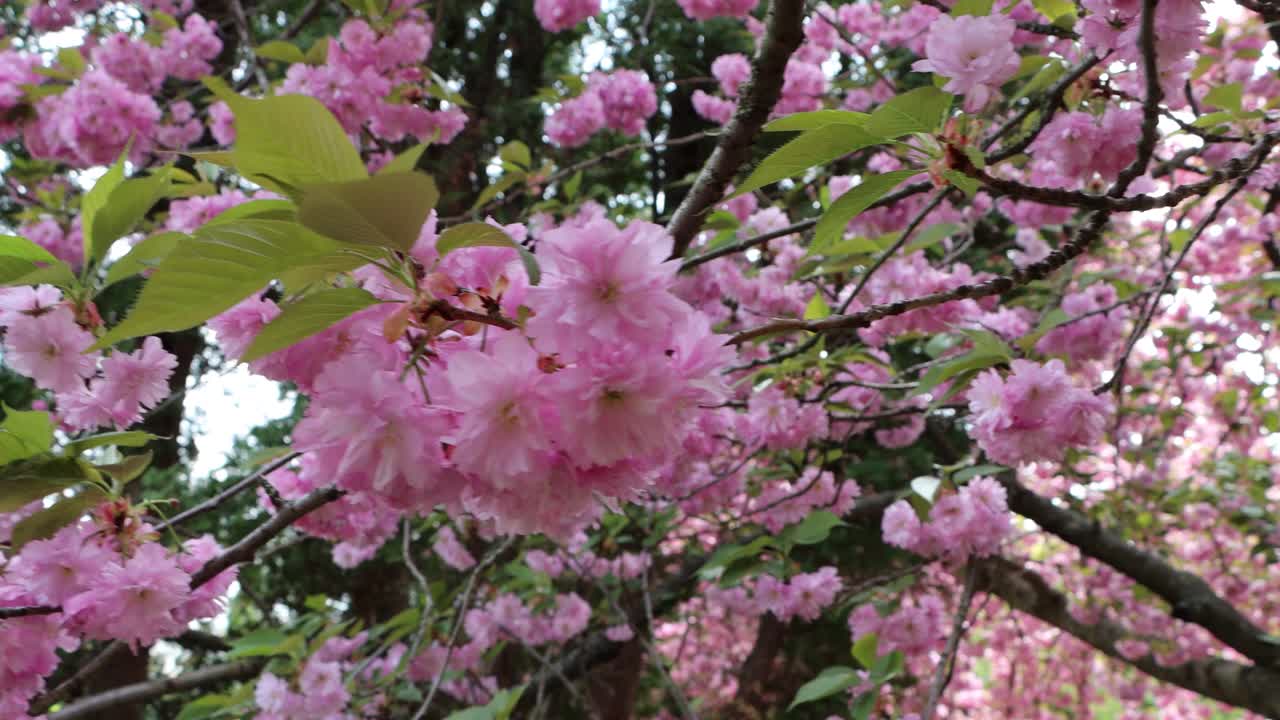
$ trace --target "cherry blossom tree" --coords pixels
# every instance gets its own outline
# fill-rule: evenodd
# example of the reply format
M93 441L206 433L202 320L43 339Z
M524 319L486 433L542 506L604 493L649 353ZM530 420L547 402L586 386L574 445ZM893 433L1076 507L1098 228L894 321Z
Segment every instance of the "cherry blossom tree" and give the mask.
M1274 339L1280 294L1280 7L1269 0L908 0L900 2L500 0L454 3L407 0L30 0L0 8L0 502L0 716L7 718L405 718L1256 718L1280 716L1280 351ZM234 367L277 385L294 414L250 428L212 478L194 471L202 409L190 391Z

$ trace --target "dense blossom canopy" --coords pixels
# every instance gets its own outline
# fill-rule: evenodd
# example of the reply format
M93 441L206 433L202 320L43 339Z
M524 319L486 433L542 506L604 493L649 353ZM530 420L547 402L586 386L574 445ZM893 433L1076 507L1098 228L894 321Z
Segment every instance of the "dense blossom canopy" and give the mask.
M30 0L0 9L0 717L15 718L253 717L262 720L389 718L1211 718L1280 716L1280 346L1280 9L1267 0L906 0L491 1ZM253 428L200 406L201 386L230 378L236 388L275 383L294 412ZM224 468L197 472L197 448L211 427L237 426ZM240 390L242 409L266 401Z

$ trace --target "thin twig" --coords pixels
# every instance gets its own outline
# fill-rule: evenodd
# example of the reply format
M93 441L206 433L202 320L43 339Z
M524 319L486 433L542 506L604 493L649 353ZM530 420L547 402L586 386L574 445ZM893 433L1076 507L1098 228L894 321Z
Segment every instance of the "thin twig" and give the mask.
M955 615L951 634L943 655L936 668L934 676L924 708L921 713L920 720L932 720L942 694L951 677L951 670L956 657L960 642L967 627L967 618L975 588L977 574L971 563L966 568L964 587Z

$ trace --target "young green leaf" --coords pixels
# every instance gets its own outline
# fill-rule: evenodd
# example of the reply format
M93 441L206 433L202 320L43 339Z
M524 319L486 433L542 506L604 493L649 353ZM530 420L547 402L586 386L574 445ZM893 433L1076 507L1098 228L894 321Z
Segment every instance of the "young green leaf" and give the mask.
M82 222L85 229L86 251L91 238L93 253L92 257L95 262L100 261L115 240L129 233L155 204L167 195L171 183L167 169L161 169L147 176L123 180L109 192L105 205L97 209L91 218L86 217Z
M850 668L842 666L833 666L825 669L818 676L801 687L788 707L788 711L800 705L822 699L843 691L860 682L858 673Z
M317 99L300 95L281 95L255 100L241 96L207 82L219 97L228 103L235 117L236 143L230 154L237 169L250 178L263 177L294 187L310 183L351 181L367 177L367 171L356 149L334 116Z
M0 468L0 512L13 512L33 501L93 478L86 463L78 460L41 455L10 462Z
M16 553L20 548L31 541L49 538L62 528L76 521L92 508L107 498L103 490L95 485L86 485L72 496L60 498L50 506L39 511L21 520L13 526L10 543L12 552Z
M106 284L110 285L156 266L184 239L188 237L185 233L170 231L149 236L138 243L125 255L111 265L107 273Z
M453 226L442 232L436 242L436 250L442 258L453 250L469 247L518 247L517 243L508 236L502 229L490 224L481 222L470 222Z
M90 449L106 446L129 447L142 447L153 440L160 439L157 435L141 431L116 431L93 435L69 442L64 449L64 454L72 457Z
M779 537L783 540L798 545L811 545L820 543L827 539L833 529L846 524L837 516L829 510L816 510L800 522L785 528Z
M851 652L853 658L859 662L864 668L869 670L874 664L878 655L878 637L876 633L868 633L858 638L853 645Z
M310 232L296 223L274 220L245 219L236 222L211 224L200 228L190 240L180 243L159 265L144 286L133 308L125 319L99 339L94 347L99 349L128 338L192 327L228 309L255 292L261 291L267 283L287 268L305 265L310 258L334 252L339 248L333 241Z
M865 113L842 110L833 110L828 109L814 111L794 113L769 122L763 129L766 132L799 131L807 131L834 124L851 125L863 125L871 116Z
M858 125L834 124L817 128L804 133L781 147L762 161L736 190L735 196L739 196L782 179L797 175L814 166L825 164L857 150L886 142L885 138L873 134Z
M284 306L280 315L260 331L241 358L242 362L249 362L289 346L326 329L355 313L380 302L375 296L360 288L333 288L312 293L297 301Z
M952 98L950 94L930 86L924 86L896 96L874 110L864 126L869 133L887 138L894 138L913 133L934 133L939 129L951 105Z
M260 58L268 59L291 64L304 62L305 58L300 48L289 42L281 40L272 40L254 49L254 54Z
M75 276L66 264L38 245L22 237L6 235L0 235L0 286L47 283L66 288L75 284Z
M35 456L48 451L54 439L54 425L48 412L36 410L26 411L15 410L6 404L0 404L3 409L5 417L0 424L0 464Z
M111 194L124 180L124 163L129 151L127 146L120 156L96 182L92 188L81 199L81 211L83 250L86 262L94 261L106 254L107 246L95 237L96 217L107 205Z
M806 320L814 320L828 317L832 314L832 310L820 291L815 294L806 307L803 317Z
M410 172L381 175L344 182L300 185L302 197L298 209L298 219L303 225L320 234L348 244L380 246L407 252L418 239L423 225L440 196L433 179L422 173Z
M845 228L852 219L865 210L904 180L920 173L917 169L905 169L881 174L864 176L862 183L850 189L838 198L820 219L815 229L814 243L820 246L832 244L842 238Z

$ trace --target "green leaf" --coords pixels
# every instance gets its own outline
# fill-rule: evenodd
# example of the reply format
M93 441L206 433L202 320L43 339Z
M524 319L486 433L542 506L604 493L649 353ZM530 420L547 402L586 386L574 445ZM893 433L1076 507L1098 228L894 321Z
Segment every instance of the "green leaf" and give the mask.
M824 299L821 291L817 291L806 307L803 317L806 320L814 320L829 317L832 313L832 309Z
M764 159L735 191L734 197L750 192L779 180L797 175L814 166L828 163L857 150L887 142L885 138L874 135L858 125L835 124L824 126L807 132L792 140Z
M851 720L870 720L871 713L874 709L878 698L878 693L874 692L866 692L859 695L853 703L850 712Z
M1205 103L1227 111L1238 112L1242 111L1243 87L1241 83L1237 82L1215 86L1204 97Z
M85 465L77 460L44 455L10 463L0 468L0 512L13 512L33 501L65 489L90 478Z
M284 306L280 315L261 330L240 359L244 362L249 362L289 346L326 329L355 313L380 302L375 296L360 288L333 288L312 293L299 300Z
M1013 359L1014 353L1008 344L997 334L984 330L966 328L960 331L973 343L973 351L1002 356L1007 359Z
M259 57L291 64L305 62L305 57L300 48L290 42L279 40L272 40L254 49L254 53Z
M81 210L83 249L86 262L99 260L106 252L111 240L100 240L95 236L98 226L97 217L107 205L110 197L116 188L120 186L124 178L124 164L130 148L126 147L104 175L100 177L91 189L82 197Z
M377 175L387 175L412 172L416 171L418 162L430 143L420 143L399 154L386 165L378 171Z
M862 236L856 236L851 238L836 238L834 242L828 242L820 244L816 242L811 243L809 253L814 254L820 254L829 257L836 257L844 255L851 255L874 254L880 252L882 248L874 239Z
M917 169L906 169L875 175L864 175L862 182L839 197L819 220L815 229L814 243L819 245L832 244L843 236L845 228L852 219L865 210L904 180L920 173Z
M94 250L93 261L100 261L115 240L129 233L155 204L167 195L170 187L170 180L168 171L161 169L148 176L124 180L111 190L107 198L106 205L98 209L91 220L84 220L84 226L92 229L84 234L87 239L91 234Z
M69 267L40 246L29 240L18 236L0 235L0 286L35 284L44 282L62 287L69 287L75 283L75 278Z
M31 457L49 451L54 437L54 426L49 413L44 411L19 411L1 403L5 416L0 426L0 464Z
M1033 331L1018 339L1017 343L1024 351L1028 351L1046 334L1059 325L1070 320L1070 316L1060 308L1055 308L1044 315Z
M508 720L516 708L528 685L521 685L516 687L502 690L495 694L488 706L493 710L495 720Z
M807 131L834 124L845 125L863 125L871 116L865 113L842 110L834 110L826 109L814 111L794 113L774 120L765 125L763 130L767 132L796 131Z
M226 654L229 659L248 657L259 657L283 654L287 651L284 647L288 638L282 631L272 628L264 628L248 633L231 643L231 650Z
M576 197L579 191L583 177L583 173L580 169L572 175L562 186L565 199L571 201Z
M1046 89L1065 74L1067 67L1062 61L1051 60L1042 65L1032 78L1026 82L1010 100L1016 101L1033 93Z
M814 679L807 683L798 690L792 702L788 708L788 712L799 705L822 699L843 691L855 685L860 681L857 673L853 669L842 666L834 666L825 669Z
M802 521L786 528L779 537L784 540L797 545L811 545L823 542L835 527L846 525L838 516L828 510L817 510L809 515Z
M517 249L522 263L526 272L530 285L536 286L540 284L541 274L540 267L534 254L522 245L517 245Z
M107 273L106 284L110 285L154 267L176 247L184 239L188 237L184 232L168 231L149 236L138 243L128 253L112 264Z
M704 230L736 230L742 225L736 216L729 212L724 210L716 210L709 215L703 225Z
M947 169L942 172L943 178L966 194L969 197L973 197L981 187L979 181L954 169Z
M109 475L123 487L142 475L152 462L153 456L151 450L142 453L129 456L117 463L93 466L99 471Z
M324 65L327 61L329 41L329 37L322 37L313 43L306 53L305 58L305 62L310 65Z
M270 220L297 221L297 206L291 201L280 199L259 199L247 202L222 211L206 223L204 227L216 224L225 224L248 218Z
M874 110L864 128L870 133L887 138L894 138L913 133L934 133L939 129L951 105L952 98L950 94L930 86L924 86L894 97Z
M231 696L223 694L209 694L199 698L185 705L174 720L201 720L220 713L231 704Z
M976 350L971 352L964 354L953 360L933 366L921 379L912 394L922 394L930 391L939 385L962 373L985 369L1006 362L1009 358L1007 354L985 352Z
M763 536L743 545L732 544L719 547L699 570L699 575L705 580L715 580L723 574L726 567L741 559L748 558L754 559L767 547L774 546L774 538L767 536Z
M461 248L474 247L504 247L515 248L520 246L506 234L502 229L490 224L482 222L470 222L453 226L443 231L436 241L436 249L441 258L453 251Z
M440 196L433 179L422 173L410 172L382 175L336 183L309 184L300 186L302 197L298 210L298 219L305 226L321 234L348 244L373 245L407 252L414 245L429 214Z
M1236 115L1230 111L1219 111L1200 116L1191 123L1192 126L1198 128L1209 128L1232 120Z
M919 250L925 249L933 246L949 237L961 229L959 225L952 223L937 223L918 233L912 241L903 250L903 255L909 255Z
M133 447L141 447L154 440L161 439L156 435L141 431L118 431L98 434L72 441L67 444L64 453L70 456L78 455L89 449L106 446Z
M263 287L286 268L306 265L309 259L336 251L338 246L330 240L307 231L296 223L274 220L246 219L234 222L209 224L199 229L190 240L180 243L160 264L144 286L137 301L125 320L105 334L93 347L100 349L129 338L192 327L228 309Z
M77 77L83 74L87 68L87 64L85 59L79 48L69 47L58 50L57 55L58 65L70 73L73 77Z
M901 651L896 650L878 658L870 673L870 679L872 683L877 685L885 683L900 674L904 668L904 656Z
M496 181L484 189L477 198L470 210L474 210L484 205L499 194L506 191L516 184L525 180L526 177L524 173L506 173Z
M959 17L964 15L985 16L992 14L993 0L958 0L952 7L950 13L951 17Z
M941 486L942 482L939 478L932 476L920 476L915 478L911 481L910 486L913 492L928 502L933 503Z
M23 519L14 525L10 541L12 552L16 553L20 548L31 541L45 539L51 537L64 527L76 521L88 511L106 499L106 494L97 485L86 485L77 493L69 497L61 498L49 507L43 509Z
M515 164L526 170L532 166L532 159L529 147L524 143L518 140L513 140L502 147L499 152L499 156L501 159Z
M954 482L962 482L971 478L984 475L995 475L1010 470L1005 465L983 464L962 469L951 476Z
M251 180L264 177L268 183L295 187L305 184L357 180L367 177L367 171L356 149L334 116L316 99L300 95L281 95L255 100L221 90L214 90L228 104L235 116L236 142L230 154L237 169ZM213 89L216 83L205 82Z
M862 636L854 643L851 651L852 657L860 663L865 668L869 670L874 664L878 655L878 637L876 633L869 633Z
M1066 15L1074 15L1076 12L1075 4L1069 0L1033 0L1032 3L1035 9L1044 15L1051 23Z

